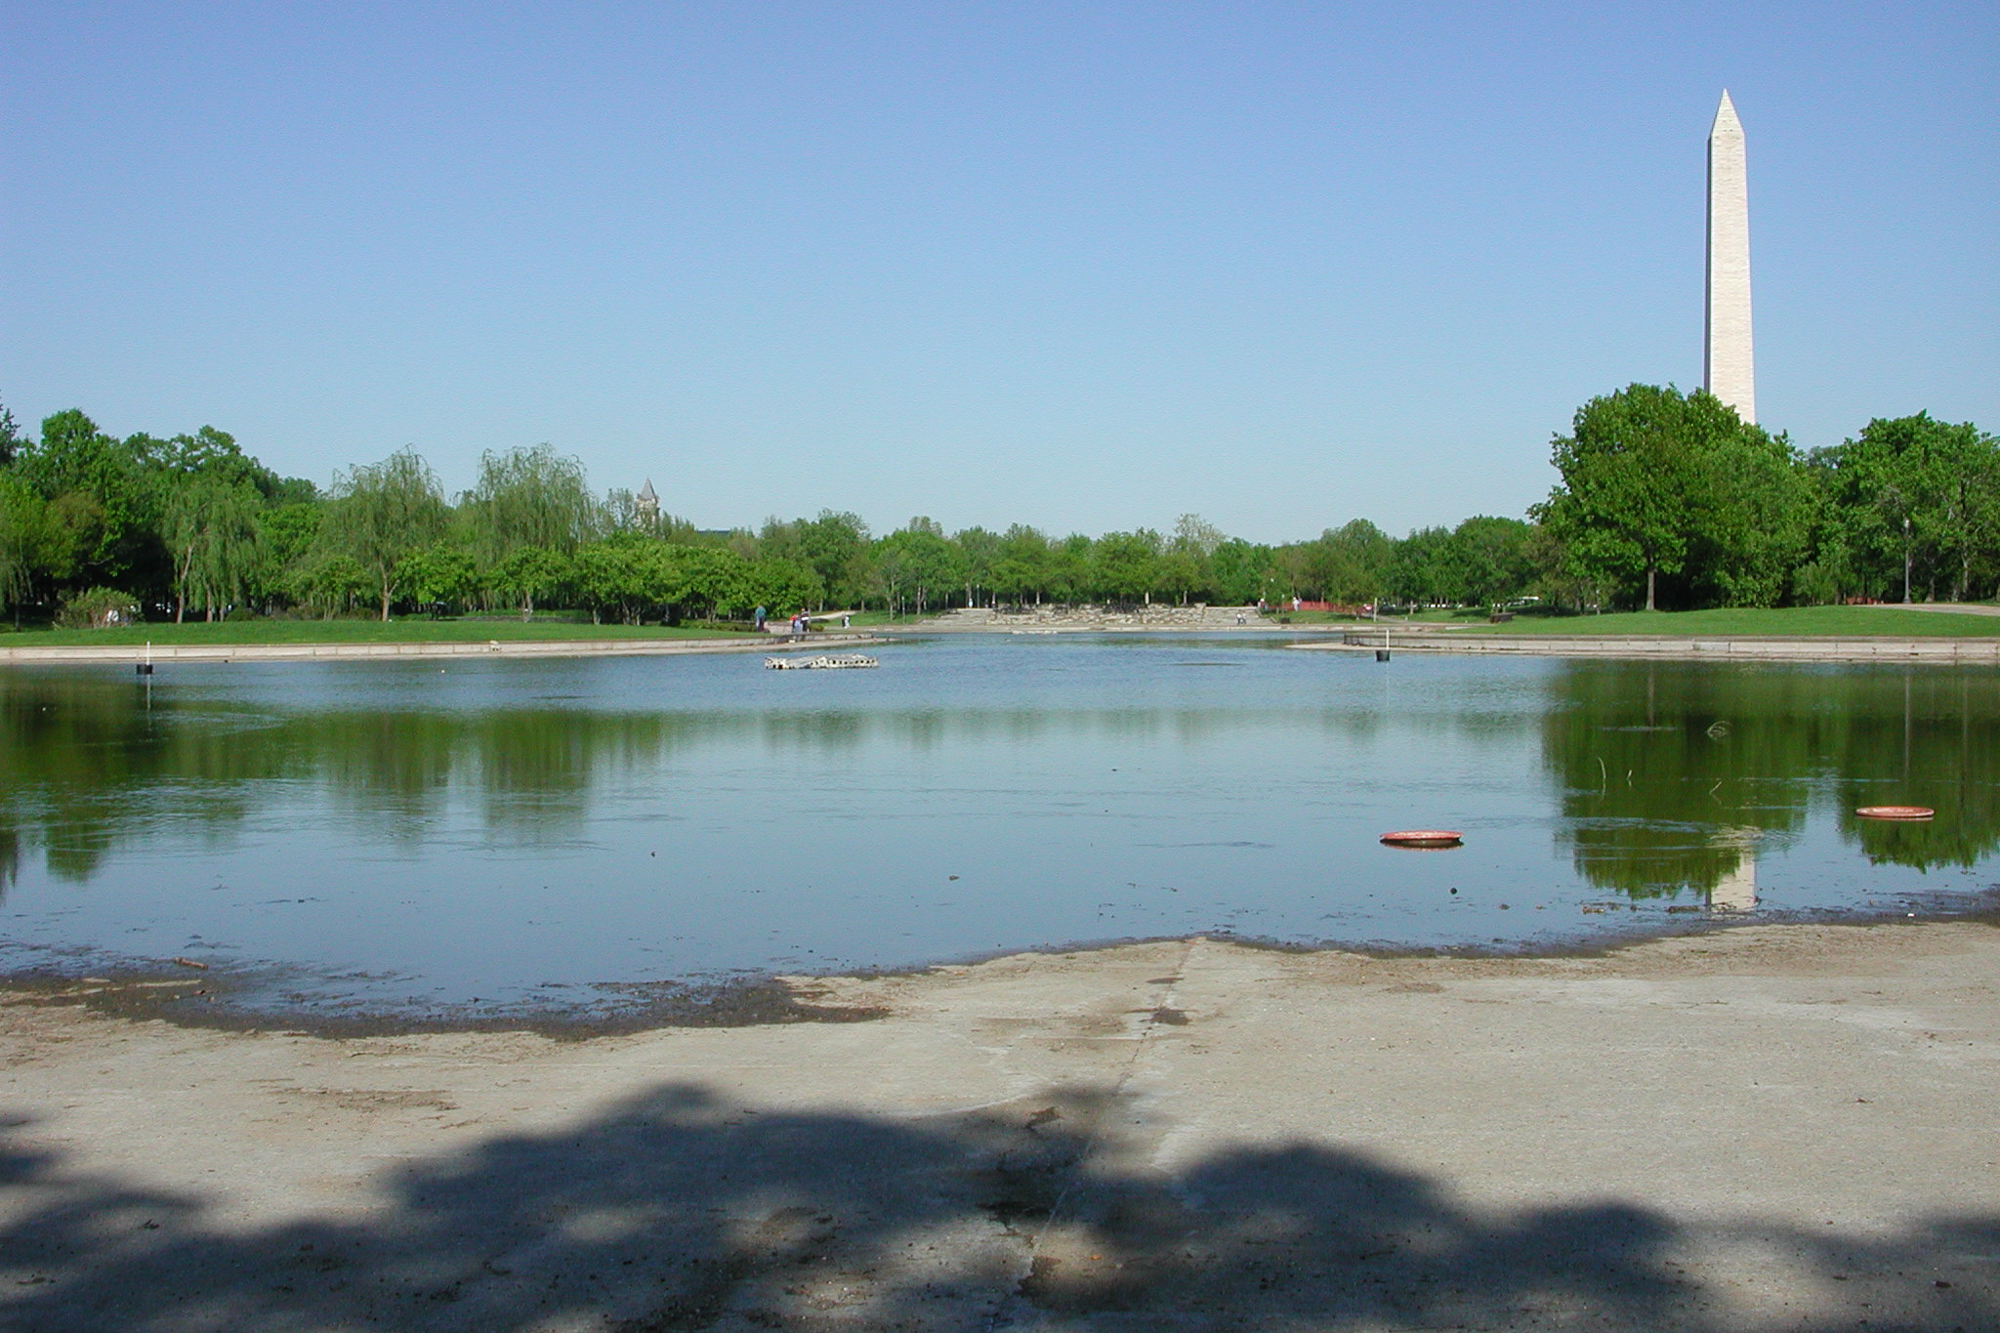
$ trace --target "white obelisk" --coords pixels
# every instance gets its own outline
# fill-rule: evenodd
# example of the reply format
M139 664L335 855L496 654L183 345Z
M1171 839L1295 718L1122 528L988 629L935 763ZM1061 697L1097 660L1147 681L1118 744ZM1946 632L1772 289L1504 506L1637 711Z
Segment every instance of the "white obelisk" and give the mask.
M1704 384L1709 392L1734 408L1745 422L1755 422L1755 408L1745 140L1743 130L1727 92L1723 91L1708 141L1708 207Z

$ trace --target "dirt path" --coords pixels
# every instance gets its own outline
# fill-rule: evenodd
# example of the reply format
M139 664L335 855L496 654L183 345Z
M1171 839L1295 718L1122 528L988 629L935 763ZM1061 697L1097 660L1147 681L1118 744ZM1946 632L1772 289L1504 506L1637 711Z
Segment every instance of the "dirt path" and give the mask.
M19 1329L1503 1329L1993 1329L2000 1321L2000 929L1971 922L1868 927L1769 926L1639 945L1596 959L1454 960L1279 953L1202 940L1003 960L911 977L814 983L815 1004L883 1008L874 1021L661 1031L567 1042L511 1032L351 1039L191 1030L103 1015L18 991L0 1011L6 1188L0 1199L0 1324Z

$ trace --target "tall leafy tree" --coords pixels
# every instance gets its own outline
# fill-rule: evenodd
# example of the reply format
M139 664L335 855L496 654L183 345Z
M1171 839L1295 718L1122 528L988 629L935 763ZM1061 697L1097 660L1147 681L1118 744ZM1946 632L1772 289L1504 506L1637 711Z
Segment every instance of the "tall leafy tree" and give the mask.
M1274 555L1271 547L1231 537L1217 545L1210 558L1212 582L1218 596L1225 604L1248 605L1272 594L1266 587L1266 578L1273 577Z
M535 567L522 563L524 550L539 550L565 559L582 543L594 537L602 527L603 512L589 490L583 465L576 457L558 454L549 444L482 454L478 480L460 507L470 526L474 551L486 569L496 571L512 561L518 573ZM521 603L524 614L529 612L536 594L523 591Z
M1132 602L1147 601L1159 582L1160 539L1158 533L1147 528L1131 532L1109 532L1100 537L1092 547L1094 586L1100 596L1109 601Z
M25 442L20 435L18 425L10 410L0 403L0 468L4 468L12 463L16 454Z
M858 600L866 584L864 569L869 538L867 525L854 513L823 509L814 520L798 522L795 551L790 556L812 569L819 579L825 595L838 599L842 606Z
M1526 550L1531 525L1519 519L1476 515L1461 522L1451 533L1459 581L1455 595L1461 602L1472 605L1493 606L1525 592L1534 575Z
M1844 557L1843 569L1862 592L1872 595L1911 596L1919 587L1932 596L1941 588L1956 600L1973 594L1976 582L1992 576L2000 564L2000 444L1970 423L1949 424L1920 413L1910 417L1872 420L1855 438L1813 454L1811 462L1827 505L1821 546Z
M523 622L531 620L536 601L554 599L567 589L574 574L574 565L569 555L549 548L525 545L517 548L487 573L488 580L493 589L517 602Z
M368 574L377 592L380 618L387 621L399 588L398 567L408 555L443 536L447 512L441 488L430 467L413 449L405 448L378 464L356 467L335 477L332 499L323 518L318 541L323 554L346 556Z
M171 558L176 623L181 623L191 600L205 609L211 621L219 610L242 600L254 582L262 556L259 518L263 498L245 481L230 483L219 470L181 479L169 492L160 531Z
M71 409L44 419L38 441L19 447L11 469L46 501L47 572L54 583L69 586L118 583L156 571L159 487L134 449L101 431L83 411Z
M913 599L919 614L927 612L931 595L963 582L963 563L959 552L943 535L941 524L919 515L905 527L878 542L877 565L884 593L892 602L892 610Z
M1277 563L1291 581L1293 591L1301 594L1317 592L1328 601L1351 604L1377 602L1387 590L1394 553L1394 541L1367 519L1355 519L1300 547L1282 548L1277 554Z
M479 592L478 573L470 556L461 546L447 539L435 542L406 556L399 562L397 573L399 587L420 605L439 611L471 602Z
M1708 561L1741 553L1732 543L1746 517L1791 494L1775 475L1792 466L1788 445L1741 421L1734 410L1702 389L1685 396L1671 386L1635 385L1588 401L1576 413L1571 434L1554 438L1551 455L1563 481L1534 512L1560 540L1579 572L1629 585L1643 584L1645 609L1658 609L1660 576L1680 574L1706 538ZM1752 465L1765 492L1735 515L1720 512L1717 503L1734 479L1732 469ZM1748 591L1725 581L1725 591Z
M1386 572L1386 591L1391 597L1415 604L1455 603L1460 600L1462 583L1457 551L1449 531L1441 526L1413 530L1406 538L1396 542Z
M35 576L39 567L43 540L43 500L25 482L0 467L0 612L10 612L18 616L20 610L33 597Z
M992 591L994 571L1001 554L1003 538L979 525L957 532L951 540L958 552L961 571L965 584L966 605L976 605L979 593Z
M1001 536L999 553L990 576L996 594L1019 604L1032 595L1038 605L1049 584L1051 559L1048 539L1039 529L1015 523Z

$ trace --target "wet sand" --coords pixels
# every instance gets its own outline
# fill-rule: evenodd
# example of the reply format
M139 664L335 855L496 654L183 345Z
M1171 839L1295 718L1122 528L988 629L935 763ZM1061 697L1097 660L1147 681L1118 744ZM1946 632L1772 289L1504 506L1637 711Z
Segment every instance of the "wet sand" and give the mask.
M55 988L11 990L0 1010L6 1189L0 1196L0 1326L27 1329L1485 1329L1989 1329L2000 1325L2000 929L1977 921L1867 926L1770 925L1647 943L1588 958L1397 958L1258 950L1205 939L1006 959L908 976L801 983L798 1010L851 1021L658 1029L572 1041L513 1031L331 1037L181 1027L68 1004Z

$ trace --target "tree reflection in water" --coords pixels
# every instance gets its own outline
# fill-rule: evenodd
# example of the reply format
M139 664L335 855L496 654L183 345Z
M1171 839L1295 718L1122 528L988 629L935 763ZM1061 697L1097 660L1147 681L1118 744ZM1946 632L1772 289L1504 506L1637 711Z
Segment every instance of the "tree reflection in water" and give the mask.
M0 672L0 891L39 853L52 879L84 883L121 847L224 849L270 811L272 794L309 787L339 838L416 850L466 830L499 847L544 847L587 838L607 791L694 792L739 754L861 756L872 745L915 756L1082 736L1092 748L1184 744L1215 773L1291 783L1271 817L1307 825L1343 799L1307 787L1345 773L1362 785L1388 746L1407 790L1434 788L1438 763L1476 752L1491 769L1465 816L1541 814L1511 765L1540 751L1559 841L1588 885L1646 899L1693 891L1720 910L1755 907L1758 857L1784 848L1814 817L1874 862L1913 867L1970 866L2000 845L2000 674L1975 669L1612 662L1537 664L1444 663L1396 697L1374 676L1321 699L1283 672L1316 655L1262 653L1271 688L1149 702L1116 687L1043 683L1034 691L961 708L913 683L908 694L843 708L745 707L738 693L648 711L627 699L529 694L487 678L436 706L406 679L376 694L338 692L364 677L323 674L291 693L223 688L157 689L103 672ZM1311 732L1325 743L1294 775L1270 765L1270 742ZM1856 819L1855 806L1892 803L1934 806L1934 822L1889 825ZM589 677L548 676L543 687L584 688ZM1148 815L1176 819L1180 810L1152 802Z
M1760 844L1797 834L1813 809L1831 807L1843 837L1873 861L1914 867L1969 866L2000 844L2000 675L1971 669L1714 665L1705 663L1576 662L1551 678L1543 731L1543 759L1560 792L1562 834L1576 867L1592 884L1637 898L1664 896L1692 887L1721 909L1754 906L1756 856ZM1933 806L1938 817L1925 823L1887 824L1856 818L1856 806L1889 803Z

